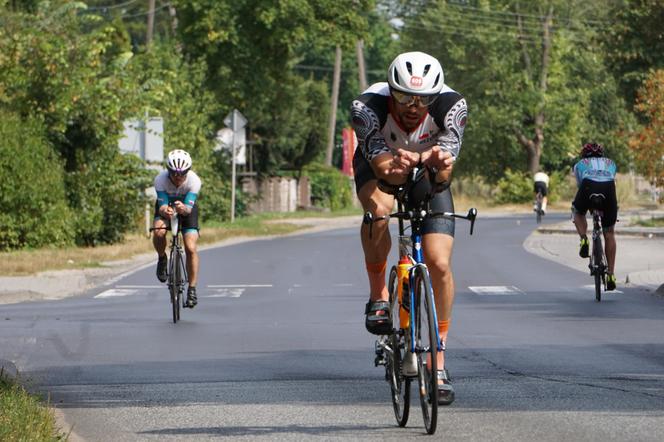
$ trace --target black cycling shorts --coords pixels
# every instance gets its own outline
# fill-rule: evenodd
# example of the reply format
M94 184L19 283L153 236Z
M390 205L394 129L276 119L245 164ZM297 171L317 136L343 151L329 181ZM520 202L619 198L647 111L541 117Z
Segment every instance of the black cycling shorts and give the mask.
M359 194L360 189L371 180L378 180L370 164L361 153L360 149L356 149L353 160L354 176L356 191ZM429 218L425 220L422 226L422 234L435 233L442 233L454 237L455 229L455 223L454 219L438 217L439 218ZM435 212L454 212L453 198L449 188L441 192L436 194L430 202L430 208Z
M199 232L198 217L198 205L195 203L189 215L185 216L179 216L182 223L181 230L184 234L194 231ZM160 219L165 222L167 227L170 227L170 219L165 219L160 215L159 210L158 202L155 202L155 210L154 219Z
M616 222L618 209L615 185L615 181L605 182L598 182L587 179L583 179L572 204L573 211L582 215L586 214L590 207L590 194L601 194L605 196L601 209L602 213L602 229L606 230L614 226Z
M547 196L547 184L544 182L540 181L535 181L537 182L534 182L534 193L541 192L542 196Z

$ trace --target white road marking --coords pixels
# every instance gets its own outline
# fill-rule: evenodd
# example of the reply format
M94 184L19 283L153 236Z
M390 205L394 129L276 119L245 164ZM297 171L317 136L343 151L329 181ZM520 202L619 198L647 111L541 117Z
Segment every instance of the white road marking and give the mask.
M162 285L116 285L115 288L118 289L148 289L161 288L168 287L164 284Z
M227 285L210 285L206 286L209 288L266 288L273 287L273 285L271 284L231 284Z
M117 297L130 296L139 293L139 290L135 289L109 289L93 297L96 298L104 298Z
M515 286L469 286L468 288L472 291L478 295L521 295L526 294Z
M233 298L237 298L241 296L245 290L244 288L237 288L233 289L218 289L215 294L208 295L202 296L206 298L226 297Z

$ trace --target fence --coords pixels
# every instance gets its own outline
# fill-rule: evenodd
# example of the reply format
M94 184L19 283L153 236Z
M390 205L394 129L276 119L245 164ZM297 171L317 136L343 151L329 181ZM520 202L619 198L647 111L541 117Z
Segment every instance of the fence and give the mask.
M290 177L273 177L261 180L246 177L242 181L242 190L245 194L250 196L249 213L274 212L293 212L300 208L309 208L311 205L311 187L308 177L303 177L298 180Z

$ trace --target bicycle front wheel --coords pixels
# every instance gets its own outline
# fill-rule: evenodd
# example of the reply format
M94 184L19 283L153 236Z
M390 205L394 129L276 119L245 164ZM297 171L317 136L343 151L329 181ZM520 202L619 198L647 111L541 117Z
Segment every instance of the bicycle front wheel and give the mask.
M184 265L184 261L183 252L181 249L177 249L175 256L176 262L174 267L175 267L174 283L176 292L177 292L176 301L173 307L174 309L174 315L176 315L178 320L180 320L181 304L184 305L184 271L183 273Z
M438 347L437 328L434 299L428 271L424 266L418 265L414 271L415 309L415 340L418 363L418 378L420 399L425 427L428 434L432 434L436 431L438 403L437 358Z
M172 307L172 319L175 324L179 319L179 294L178 290L176 273L177 265L177 254L173 251L170 255L168 277L168 286L170 295L170 299Z
M403 331L400 328L398 289L399 282L397 269L394 265L390 272L388 281L389 299L391 311L391 323L394 331L389 339L391 350L390 354L386 362L386 375L387 379L390 384L392 401L396 420L400 427L404 427L407 423L409 417L410 399L410 386L411 380L403 375L402 368L402 364L405 350L405 344Z

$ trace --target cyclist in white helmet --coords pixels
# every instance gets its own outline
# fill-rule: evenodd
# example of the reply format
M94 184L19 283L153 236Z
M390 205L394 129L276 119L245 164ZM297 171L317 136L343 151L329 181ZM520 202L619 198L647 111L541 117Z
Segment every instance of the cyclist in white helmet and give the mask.
M430 208L437 212L454 210L449 184L454 163L460 151L467 113L465 98L445 84L443 70L437 59L423 52L409 52L398 55L389 67L387 82L373 84L353 101L351 111L352 124L358 138L358 146L353 161L357 194L363 208L378 217L389 214L394 204L394 197L378 188L378 179L394 184L403 183L414 166L420 163L428 167L428 172L443 190L432 199ZM454 284L450 264L453 245L454 221L443 218L427 219L423 227L423 250L426 263L430 271L436 303L440 336L443 343L447 339L454 296ZM369 301L365 309L365 326L372 334L385 334L390 328L390 310L385 279L386 261L392 244L387 222L379 221L374 224L370 236L368 226L362 224L361 237L370 289ZM454 399L454 393L445 369L443 352L438 353L439 404L450 404Z
M192 162L191 156L185 150L177 149L168 153L166 164L166 170L158 174L154 181L154 185L157 195L157 200L155 204L154 224L155 228L169 227L172 214L177 212L180 216L185 248L187 272L189 279L186 307L193 308L197 303L196 285L199 262L197 251L197 244L199 228L198 223L198 207L196 200L201 188L201 179L191 170ZM153 245L158 255L157 278L162 282L166 282L167 278L166 229L154 230Z

